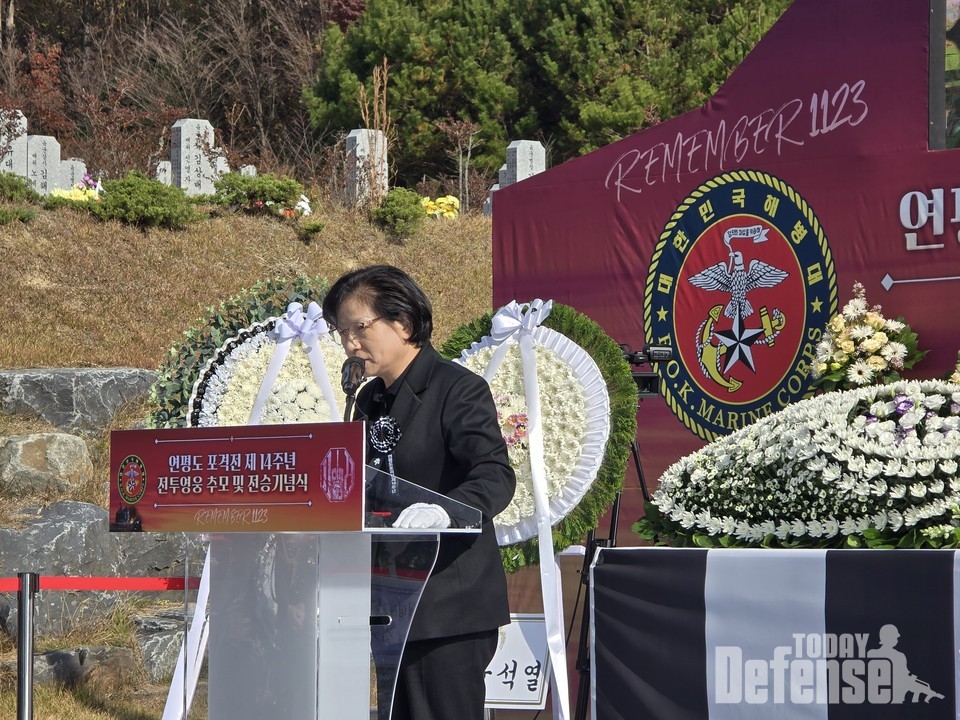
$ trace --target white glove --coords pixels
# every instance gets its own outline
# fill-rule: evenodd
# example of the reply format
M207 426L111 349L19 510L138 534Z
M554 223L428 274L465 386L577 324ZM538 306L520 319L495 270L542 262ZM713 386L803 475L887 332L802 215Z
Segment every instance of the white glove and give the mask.
M416 503L404 509L393 524L393 528L442 529L450 526L450 517L444 509L437 504Z

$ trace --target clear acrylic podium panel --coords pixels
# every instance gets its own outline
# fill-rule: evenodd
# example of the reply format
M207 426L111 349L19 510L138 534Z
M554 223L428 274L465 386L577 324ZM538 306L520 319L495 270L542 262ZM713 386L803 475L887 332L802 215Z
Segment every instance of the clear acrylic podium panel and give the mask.
M479 533L481 512L374 468L366 468L366 527L364 531L300 533L223 533L209 536L210 566L207 715L210 720L239 720L270 717L325 720L388 719L402 651L422 590L435 562L440 533ZM452 520L450 529L404 530L390 527L401 510L417 501L442 505Z

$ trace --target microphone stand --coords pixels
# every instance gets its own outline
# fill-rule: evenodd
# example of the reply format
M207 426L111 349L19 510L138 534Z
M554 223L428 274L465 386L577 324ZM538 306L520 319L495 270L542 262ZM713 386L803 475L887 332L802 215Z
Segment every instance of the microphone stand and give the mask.
M355 402L355 393L351 393L346 396L346 400L343 421L348 423L351 419L353 406Z
M350 357L345 362L341 371L341 387L346 395L346 399L344 415L344 422L350 421L355 400L357 390L363 379L364 368L365 364L362 358Z

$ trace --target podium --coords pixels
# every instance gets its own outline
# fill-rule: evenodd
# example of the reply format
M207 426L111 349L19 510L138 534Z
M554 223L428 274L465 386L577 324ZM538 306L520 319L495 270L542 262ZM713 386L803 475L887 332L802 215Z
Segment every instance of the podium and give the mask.
M210 637L208 647L208 717L212 720L273 717L333 719L368 718L388 720L402 649L422 591L436 558L440 533L480 532L480 512L369 466L366 470L367 526L360 532L277 533L221 533L210 537ZM441 504L451 517L451 528L416 532L388 527L402 508L417 502Z
M324 425L115 432L111 438L111 463L120 491L111 493L112 531L129 531L129 517L135 517L141 531L171 530L165 519L176 511L176 523L224 523L204 533L186 524L186 558L194 554L189 546L208 543L209 585L207 659L207 717L211 720L253 720L268 717L326 720L388 720L402 651L420 596L436 559L441 534L480 533L482 518L480 511L372 466L362 466L362 492L354 492L356 473L353 457L363 457L362 422ZM220 492L211 478L200 493L189 489L174 498L168 488L190 486L172 482L170 473L154 477L153 467L181 466L187 457L214 460L226 456L219 445L209 445L218 452L185 455L181 443L261 442L270 434L271 447L279 445L294 466L281 475L293 479L292 490L229 495ZM438 504L447 512L451 524L445 529L399 529L391 527L402 510L416 503ZM264 531L249 519L280 515L296 504L295 515L282 515L285 522L296 522L297 531ZM184 627L186 665L194 661L186 640L194 631ZM184 691L179 717L185 717L191 700ZM353 527L351 502L363 520ZM300 474L312 494L299 493ZM297 435L284 435L284 428L297 427ZM338 529L325 530L325 517ZM262 491L262 474L253 476ZM240 486L250 490L249 477ZM184 678L196 671L184 668Z

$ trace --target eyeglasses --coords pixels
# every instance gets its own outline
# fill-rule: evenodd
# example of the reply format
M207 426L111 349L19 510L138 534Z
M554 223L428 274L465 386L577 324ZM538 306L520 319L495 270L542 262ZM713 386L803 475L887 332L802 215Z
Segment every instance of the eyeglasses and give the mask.
M375 317L365 321L356 322L349 325L344 328L335 328L340 336L341 341L355 341L364 336L365 332L376 322L382 317Z

